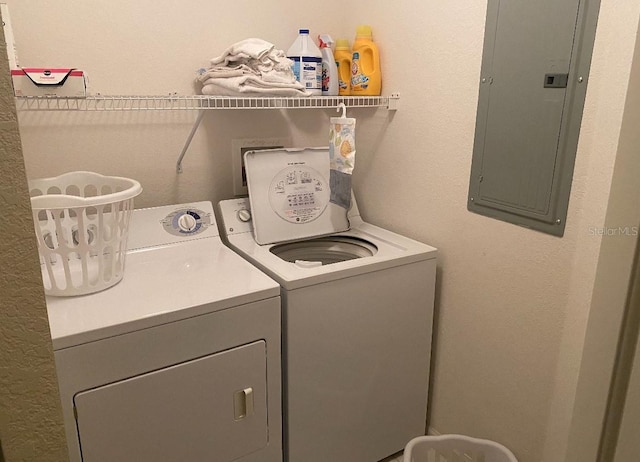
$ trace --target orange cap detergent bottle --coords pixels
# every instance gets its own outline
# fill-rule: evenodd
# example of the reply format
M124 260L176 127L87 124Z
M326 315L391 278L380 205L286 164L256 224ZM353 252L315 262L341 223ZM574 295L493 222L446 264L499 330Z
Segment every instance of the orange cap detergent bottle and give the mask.
M353 45L351 71L351 95L356 96L377 96L381 94L381 86L382 82L379 51L372 39L372 31L370 26L367 25L357 26L356 39Z

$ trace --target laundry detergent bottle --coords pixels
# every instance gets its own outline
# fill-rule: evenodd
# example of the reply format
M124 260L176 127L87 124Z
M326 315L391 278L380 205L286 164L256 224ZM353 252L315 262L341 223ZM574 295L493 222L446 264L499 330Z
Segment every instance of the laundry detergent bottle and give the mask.
M352 53L347 39L337 39L335 49L334 57L336 62L338 77L338 94L341 96L349 96L351 93L350 89L351 87L351 63Z
M305 87L305 89L313 95L322 96L322 54L317 46L310 37L308 29L300 29L298 36L287 52L287 57L293 61L293 71L297 80Z
M372 31L369 25L357 26L356 39L353 45L351 71L351 95L356 96L376 96L381 94L381 85L382 83L379 50L372 38Z
M338 74L336 62L332 50L333 40L329 35L323 34L318 36L319 46L322 56L322 96L338 96Z

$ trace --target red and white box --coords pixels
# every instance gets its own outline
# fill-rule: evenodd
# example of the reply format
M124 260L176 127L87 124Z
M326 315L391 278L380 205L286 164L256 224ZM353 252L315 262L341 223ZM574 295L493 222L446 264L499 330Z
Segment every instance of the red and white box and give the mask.
M18 69L12 69L11 72L15 96L21 97L30 96L69 97L83 98L86 97L86 81L84 71L71 68L22 68Z

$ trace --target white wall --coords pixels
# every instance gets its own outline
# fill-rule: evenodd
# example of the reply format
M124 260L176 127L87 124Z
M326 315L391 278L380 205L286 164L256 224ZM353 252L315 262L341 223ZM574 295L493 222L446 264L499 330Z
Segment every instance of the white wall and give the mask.
M8 0L22 66L75 66L88 71L93 91L105 94L191 94L193 71L234 41L251 36L261 37L286 50L300 27L352 38L357 23L371 23L383 56L383 93L399 92L402 96L398 113L358 109L358 153L355 182L363 216L371 221L440 247L436 343L431 426L440 433L457 432L498 440L513 449L521 462L562 461L564 455L600 243L588 230L603 225L640 9L640 0L621 2L603 1L565 236L560 239L473 214L466 210L486 3L421 1L392 2L366 1L310 3L238 1L223 4L201 0L189 2L64 1ZM195 118L195 113L22 113L20 119L28 176L50 176L73 168L134 177L146 188L137 206L206 199L217 201L232 194L230 148L233 137L291 136L295 145L326 144L327 118L333 111L297 111L215 112L208 114L188 153L183 175L176 175L174 163Z
M640 143L640 134L637 129L640 124L640 32L636 40L636 46L622 131L624 135L621 139L616 171L626 169L620 172L622 186L617 191L612 188L612 193L616 192L621 196L620 201L623 205L616 210L619 214L626 207L627 211L626 216L634 217L633 223L640 226L640 212L637 206L637 199L640 195L640 185L637 180L640 176L637 154ZM640 428L640 341L636 340L634 358L630 367L631 371L624 408L622 415L620 431L615 456L615 462L622 462L636 458L640 452L640 439L638 439L638 428ZM637 320L640 315L638 308L640 300L640 273L639 262L635 262L634 290L630 296L630 305L629 309L634 310L635 316L629 314L628 321L633 319ZM637 322L631 325L637 326Z
M640 123L640 35L638 33L630 77L605 223L605 227L609 230L602 240L584 345L569 442L569 453L571 457L566 462L582 462L598 450L602 423L607 417L608 423L604 437L601 461L612 460L617 437L614 423L620 412L621 380L616 381L616 385L612 390L611 379L614 373L621 374L624 367L631 367L630 361L622 360L619 350L621 326L625 319L629 324L625 329L633 329L633 311L625 318L629 285L638 239L633 227L640 225L640 210L637 205L640 194L640 164L637 153L640 142L640 133L637 128ZM640 406L633 402L634 396L630 395L631 403L625 413L625 417L632 426L624 428L638 430L633 425L634 419L640 418ZM638 442L628 438L629 432L623 432L621 439L626 445L626 451L631 451ZM615 460L625 460L623 455ZM630 306L636 306L631 299ZM633 349L631 344L626 349Z
M404 52L386 54L386 64L395 72L403 94L402 108L389 126L378 149L371 153L358 184L366 217L441 248L439 312L431 426L440 432L461 432L495 439L512 447L521 461L564 461L585 331L601 239L589 230L603 226L638 22L639 2L616 3L603 1L574 177L565 237L559 239L469 213L466 208L479 75L485 5L460 2L413 4L385 23L382 12L377 22L384 24L382 44Z

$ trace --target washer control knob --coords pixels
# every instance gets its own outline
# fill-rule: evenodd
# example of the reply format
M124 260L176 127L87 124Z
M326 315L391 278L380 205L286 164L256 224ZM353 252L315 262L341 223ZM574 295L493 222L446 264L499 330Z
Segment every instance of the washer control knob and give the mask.
M189 232L195 229L197 225L196 219L191 214L185 213L180 216L178 220L178 226L181 230L185 232Z
M240 209L237 213L237 218L242 222L249 222L251 219L251 214L250 210L246 209Z

